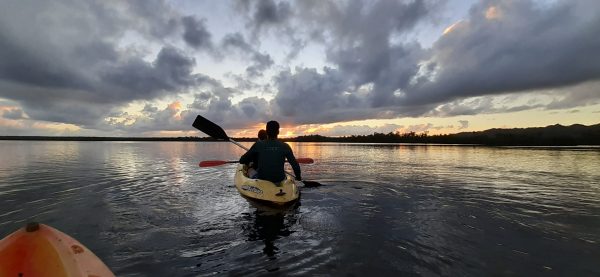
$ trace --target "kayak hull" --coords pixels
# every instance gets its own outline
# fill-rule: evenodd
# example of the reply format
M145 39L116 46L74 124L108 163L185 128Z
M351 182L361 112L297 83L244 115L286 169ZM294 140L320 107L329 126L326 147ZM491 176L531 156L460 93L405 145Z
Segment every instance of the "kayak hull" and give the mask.
M73 277L86 276L96 276L101 277L114 275L102 261L92 252L81 243L69 236L49 226L43 224L31 223L0 240L0 276L69 276Z
M249 199L272 205L283 206L291 204L299 199L300 193L297 183L292 177L286 175L286 179L278 185L266 180L248 178L246 174L246 166L239 164L236 170L234 181L236 188L241 195Z

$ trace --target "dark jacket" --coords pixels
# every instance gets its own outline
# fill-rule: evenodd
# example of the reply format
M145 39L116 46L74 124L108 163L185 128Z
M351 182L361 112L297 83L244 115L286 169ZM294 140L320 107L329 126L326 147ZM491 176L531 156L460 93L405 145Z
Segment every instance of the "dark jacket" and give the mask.
M301 178L301 174L300 167L295 158L290 146L287 144L278 140L266 139L268 140L258 141L240 158L239 162L243 164L247 164L258 159L258 178L276 183L282 182L285 178L284 166L286 159L292 167L297 178Z

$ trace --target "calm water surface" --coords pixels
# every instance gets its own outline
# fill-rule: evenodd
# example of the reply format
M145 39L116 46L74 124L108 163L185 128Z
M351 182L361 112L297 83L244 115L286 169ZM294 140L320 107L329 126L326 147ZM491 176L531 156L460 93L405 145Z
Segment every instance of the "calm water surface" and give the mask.
M284 211L255 205L239 195L233 185L234 165L206 168L197 167L199 160L236 159L244 152L233 144L214 142L36 142L2 141L0 145L0 237L5 236L30 220L47 223L75 237L95 252L119 276L293 275L376 276L482 276L487 275L600 276L600 148L498 148L463 146L394 145L291 143L297 157L313 157L317 163L302 166L304 179L320 181L325 186L303 189L300 203Z

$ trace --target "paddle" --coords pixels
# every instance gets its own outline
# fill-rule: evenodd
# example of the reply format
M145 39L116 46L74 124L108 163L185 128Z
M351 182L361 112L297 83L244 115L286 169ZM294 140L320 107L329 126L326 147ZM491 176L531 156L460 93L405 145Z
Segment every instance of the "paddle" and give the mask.
M206 161L201 161L199 164L200 167L207 167L218 166L230 163L237 163L240 161L234 161L214 160L208 160ZM296 159L299 164L311 164L315 161L311 158L298 158Z
M225 140L231 142L248 151L249 149L241 144L228 137L226 133L221 127L209 120L199 115L198 115L192 125L192 126L210 136L219 140ZM314 187L322 185L318 182L314 181L301 181L305 187ZM286 171L284 172L295 179L295 177L293 174Z
M231 161L213 160L209 160L207 161L202 161L199 163L199 167L209 167L218 166L230 163L239 163L239 161Z

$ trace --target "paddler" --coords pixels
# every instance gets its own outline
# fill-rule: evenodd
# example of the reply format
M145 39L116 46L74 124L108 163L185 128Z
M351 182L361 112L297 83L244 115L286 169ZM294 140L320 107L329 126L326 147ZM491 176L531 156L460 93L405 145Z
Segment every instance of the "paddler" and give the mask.
M301 182L301 172L300 167L296 160L291 147L287 144L277 139L280 127L278 121L269 121L266 125L266 131L268 138L265 140L255 142L249 150L240 158L239 163L244 164L248 164L258 159L258 173L255 177L259 179L270 181L277 184L286 179L284 167L286 159L292 167L297 180Z
M256 155L253 160L248 166L248 177L255 179L257 179L258 170L258 155ZM268 137L266 130L262 129L258 131L258 141L266 140Z

